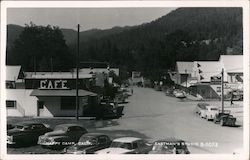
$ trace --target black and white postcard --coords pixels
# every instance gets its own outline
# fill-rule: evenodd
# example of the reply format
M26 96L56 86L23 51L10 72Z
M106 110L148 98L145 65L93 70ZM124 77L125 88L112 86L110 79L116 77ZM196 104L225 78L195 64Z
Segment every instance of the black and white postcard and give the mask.
M249 159L249 153L249 7L248 1L229 1L69 1L1 1L1 159L138 159Z

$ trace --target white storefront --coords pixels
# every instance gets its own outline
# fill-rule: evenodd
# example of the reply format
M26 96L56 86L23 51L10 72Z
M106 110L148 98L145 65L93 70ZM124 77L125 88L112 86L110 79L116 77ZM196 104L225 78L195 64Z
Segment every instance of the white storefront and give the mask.
M25 78L20 66L6 66L6 100L7 116L20 117L44 117L67 116L75 116L76 90L72 87L75 83L75 75L70 72L62 73L58 72L50 73L41 72L31 73L32 72L27 73ZM96 94L79 88L79 116L83 116L83 110L84 106L88 101L88 97L92 96L96 96ZM92 78L92 75L86 74L80 74L79 76L80 86L84 80Z

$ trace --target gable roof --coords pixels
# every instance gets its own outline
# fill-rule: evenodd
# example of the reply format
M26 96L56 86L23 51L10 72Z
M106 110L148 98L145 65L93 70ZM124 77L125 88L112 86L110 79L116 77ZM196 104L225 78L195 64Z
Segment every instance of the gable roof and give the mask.
M221 63L218 61L195 61L194 64L194 72L196 72L196 75L199 75L203 77L205 79L200 79L201 82L209 82L211 77L214 76L216 76L220 74L221 72ZM199 69L202 72L200 73L199 74ZM199 63L199 68L198 66Z
M225 72L230 73L235 73L242 72L243 74L243 55L221 55L219 60L223 65Z
M177 61L176 64L177 69L176 67L176 69L179 74L191 74L192 72L193 66L193 62L187 62L181 61Z
M15 81L20 78L22 77L20 75L22 74L20 73L21 71L21 66L8 66L7 64L6 69L6 80L9 81Z

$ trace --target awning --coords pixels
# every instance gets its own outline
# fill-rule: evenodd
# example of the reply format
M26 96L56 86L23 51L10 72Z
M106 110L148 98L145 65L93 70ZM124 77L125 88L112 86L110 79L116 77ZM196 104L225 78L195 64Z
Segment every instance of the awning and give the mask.
M36 96L40 97L45 96L50 97L67 96L76 96L76 90L42 90L36 89L31 92L30 96ZM90 96L95 96L98 94L89 91L83 90L79 90L79 95L78 93L79 97Z

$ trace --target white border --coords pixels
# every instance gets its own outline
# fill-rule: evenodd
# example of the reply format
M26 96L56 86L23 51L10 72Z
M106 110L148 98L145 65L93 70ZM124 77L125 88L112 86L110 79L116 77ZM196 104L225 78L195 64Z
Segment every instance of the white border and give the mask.
M199 160L201 159L214 160L218 159L219 160L229 159L238 160L249 160L249 82L249 20L249 1L229 0L231 1L2 1L1 4L1 68L0 72L1 76L1 84L0 88L1 102L1 108L0 112L1 118L1 141L0 159L30 159L28 158L37 159L54 160L69 159L75 159L73 160L82 159L108 160L127 159L153 159L157 160L164 159L177 159L175 160L184 159L192 160L195 159ZM244 134L244 155L213 154L206 154L198 155L200 154L182 155L112 155L99 156L93 155L59 155L61 154L53 155L6 155L6 120L5 95L5 79L6 71L5 73L6 43L6 35L7 13L7 8L35 8L33 7L42 8L134 8L143 7L147 8L180 7L243 7L243 37L244 69L244 128L243 126Z

